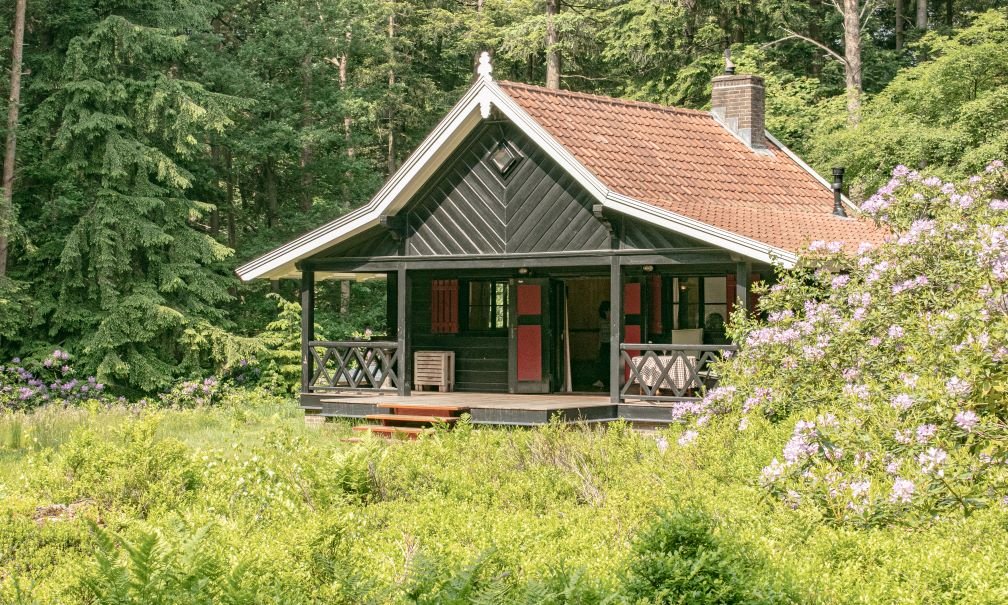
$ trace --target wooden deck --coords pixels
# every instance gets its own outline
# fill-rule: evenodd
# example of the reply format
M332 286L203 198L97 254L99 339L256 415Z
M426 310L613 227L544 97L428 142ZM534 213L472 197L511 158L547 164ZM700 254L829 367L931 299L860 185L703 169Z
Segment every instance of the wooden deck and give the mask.
M553 417L565 422L606 422L621 419L650 423L672 422L671 411L668 405L647 402L611 403L608 395L588 393L552 394L542 395L497 393L441 392L415 392L409 396L399 396L394 394L350 393L313 393L301 395L301 404L306 414L334 418L364 419L369 416L386 412L386 405L407 405L411 407L437 409L448 407L468 407L473 424L531 426L548 423Z

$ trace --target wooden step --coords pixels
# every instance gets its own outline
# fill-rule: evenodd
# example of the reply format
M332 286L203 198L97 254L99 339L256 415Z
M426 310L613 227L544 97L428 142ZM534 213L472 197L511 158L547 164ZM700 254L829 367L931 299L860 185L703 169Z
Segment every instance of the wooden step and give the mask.
M391 410L392 414L415 415L438 416L457 416L463 413L469 412L469 407L455 406L447 404L419 404L379 403L375 407Z
M402 427L375 425L360 425L353 427L354 432L369 432L381 436L390 438L395 437L404 437L410 439L415 439L424 434L430 433L431 429L427 428L413 427Z
M450 423L458 421L458 417L450 416L417 415L394 413L396 414L371 414L364 417L368 420L380 421L384 424L399 422L414 423L421 423L434 424L440 422Z

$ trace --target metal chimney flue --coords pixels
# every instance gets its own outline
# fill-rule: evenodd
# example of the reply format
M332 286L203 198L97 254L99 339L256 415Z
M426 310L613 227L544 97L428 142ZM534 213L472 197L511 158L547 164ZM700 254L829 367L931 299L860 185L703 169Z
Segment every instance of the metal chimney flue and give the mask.
M842 197L843 179L845 171L844 167L832 167L833 180L832 187L834 198L834 203L833 214L842 217L848 217L842 201Z

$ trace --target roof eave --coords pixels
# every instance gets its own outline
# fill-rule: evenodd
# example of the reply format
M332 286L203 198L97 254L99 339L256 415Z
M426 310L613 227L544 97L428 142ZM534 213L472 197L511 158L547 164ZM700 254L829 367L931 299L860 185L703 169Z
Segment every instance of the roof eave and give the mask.
M405 203L426 180L480 120L480 108L489 78L481 77L473 85L367 204L340 217L238 267L234 272L244 281L265 278L276 279L290 276L295 270L295 263L334 244L338 241L375 225L383 213Z

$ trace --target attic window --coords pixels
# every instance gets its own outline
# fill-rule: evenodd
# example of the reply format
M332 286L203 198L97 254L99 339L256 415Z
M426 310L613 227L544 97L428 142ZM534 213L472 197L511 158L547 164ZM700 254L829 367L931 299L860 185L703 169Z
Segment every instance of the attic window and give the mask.
M518 159L517 155L506 142L501 142L491 154L490 158L502 176L507 174L516 164Z

